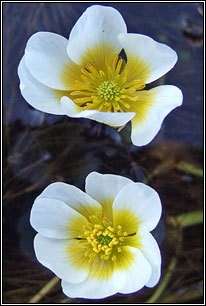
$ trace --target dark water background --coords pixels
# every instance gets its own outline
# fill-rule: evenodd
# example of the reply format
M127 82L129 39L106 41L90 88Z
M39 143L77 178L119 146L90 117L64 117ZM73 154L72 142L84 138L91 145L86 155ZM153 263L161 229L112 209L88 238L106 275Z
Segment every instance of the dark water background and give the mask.
M184 97L183 106L176 109L165 119L161 131L147 147L139 148L132 145L130 139L130 127L129 123L119 134L115 129L87 119L74 119L63 116L48 115L38 111L29 106L20 94L17 68L28 39L33 33L40 31L49 31L68 37L73 25L87 7L95 3L3 3L3 110L4 114L3 129L3 187L4 191L3 202L3 243L4 303L26 303L53 277L53 273L42 266L36 260L33 249L33 238L35 234L29 223L29 213L34 200L49 183L57 181L63 181L76 186L84 190L85 177L92 171L122 175L137 181L145 182L157 190L163 202L163 217L155 233L161 249L163 259L162 276L166 273L170 259L177 253L178 262L170 283L158 301L172 303L200 303L202 299L202 280L203 276L202 259L202 226L197 225L183 230L168 220L181 213L201 209L202 204L203 130L203 27L202 4L194 3L111 3L106 4L118 9L124 18L128 28L128 32L145 34L160 42L166 43L177 52L179 59L175 67L167 74L152 85L173 84L182 89ZM58 283L47 295L42 298L41 303L144 303L155 290L146 288L135 294L127 295L118 294L105 300L95 301L76 299L67 301Z

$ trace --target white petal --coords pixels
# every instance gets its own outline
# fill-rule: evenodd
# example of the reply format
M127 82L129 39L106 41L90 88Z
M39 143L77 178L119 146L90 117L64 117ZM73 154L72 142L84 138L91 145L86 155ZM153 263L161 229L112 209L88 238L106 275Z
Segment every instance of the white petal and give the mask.
M86 181L85 189L87 193L88 194L102 205L103 211L103 215L104 215L112 219L112 208L113 202L116 196L122 188L126 185L133 182L129 179L121 176L109 174L100 174L96 172L92 172L87 176Z
M138 291L144 287L150 278L151 272L151 267L150 263L146 260L142 253L137 248L129 247L130 251L134 254L135 258L135 259L133 263L125 273L125 282L123 286L119 291L121 293L127 294Z
M93 5L88 8L77 21L72 30L69 37L68 48L67 50L70 57L75 63L80 63L82 58L87 50L104 42L113 46L114 46L118 53L120 52L121 46L116 36L120 33L127 33L126 25L120 13L115 9L111 7L102 6L98 5Z
M61 98L62 109L69 117L78 118L86 118L94 120L98 122L106 124L115 127L119 127L124 125L129 121L135 116L135 112L106 112L102 112L94 110L83 110L82 112L82 108L77 106L72 100L65 96Z
M113 210L114 216L118 214L122 210L129 211L133 216L137 218L138 223L145 225L150 232L155 228L159 221L161 215L162 209L160 200L159 196L155 190L148 186L142 183L133 183L127 185L119 192L114 201L113 206Z
M27 67L30 72L37 80L45 85L55 89L65 90L68 89L61 79L61 73L70 62L66 49L67 49L68 40L61 36L60 35L48 32L37 32L31 36L27 43L25 50L25 62Z
M34 203L32 208L31 213L30 221L33 228L41 234L49 238L67 239L68 238L78 238L78 236L82 234L82 226L88 223L87 219L72 208L63 202L55 199L43 198L37 198ZM79 231L77 230L79 226Z
M93 199L88 195L79 189L74 186L65 183L59 182L55 183L53 183L48 186L44 190L39 196L37 199L42 198L44 198L55 199L63 202L77 211L86 217L88 217L93 214L97 211L101 210L101 206L98 202Z
M151 267L149 263L142 254L137 248L129 247L129 249L134 256L134 261L128 269L124 270L121 269L121 262L119 268L114 261L114 271L112 275L108 278L104 278L92 277L92 267L90 274L87 279L83 282L79 284L72 284L64 281L62 282L63 292L68 296L72 298L82 297L83 298L98 299L107 297L114 294L118 292L125 293L130 293L141 289L148 281L150 277L151 273ZM105 275L108 273L104 270L107 269L104 261L101 261L98 267L99 271L95 274L99 275L103 274Z
M151 287L155 286L158 282L160 278L161 270L161 256L159 247L156 241L152 235L142 226L139 230L138 232L138 236L140 240L141 248L141 250L144 256L152 266L152 271L151 276L149 280L146 284L147 287Z
M78 268L73 265L72 259L69 255L68 251L68 247L73 244L73 240L52 239L41 236L41 234L36 234L34 241L34 247L36 256L39 262L46 267L52 271L60 278L66 281L73 283L80 283L86 279L90 271L89 266L85 265L79 259L79 264ZM82 260L85 259L83 255Z
M27 68L25 64L25 56L23 56L18 67L18 74L20 81L20 87L21 93L25 100L32 106L40 111L52 114L61 115L66 114L62 111L60 99L54 92L54 90L44 85L35 79L31 74Z
M102 299L115 294L117 293L117 291L116 287L111 287L111 283L106 280L90 279L89 277L87 280L79 284L72 284L68 282L64 281L62 281L62 287L64 294L71 298L77 298L96 299Z
M133 118L132 123L132 130L131 137L133 144L138 146L142 146L147 144L152 141L152 140L160 130L162 123L165 117L174 109L182 104L183 96L181 90L175 86L171 85L163 85L154 88L148 91L155 97L152 106L150 107L145 115L145 119L138 123L138 116Z
M79 298L96 299L100 299L116 294L124 283L125 282L125 278L124 273L123 273L119 271L114 271L113 275L109 278L105 279L92 278L90 274L87 279L81 283L77 284L72 284L68 282L64 281L62 281L62 285L63 291L68 297L73 298ZM98 268L101 272L102 269L105 269L103 260L100 264ZM105 270L103 273L105 274Z
M100 203L104 201L105 200L111 201L113 202L116 196L124 186L133 182L133 181L125 177L117 175L107 174L101 174L96 172L92 172L87 176L86 181L85 189L87 193L89 195Z
M118 34L118 38L127 55L128 65L131 57L133 58L136 57L138 61L142 62L148 66L149 72L146 82L146 84L151 83L165 74L170 70L171 70L177 61L177 55L175 51L167 45L157 42L151 38L145 35L138 34L134 34L128 33L130 34Z

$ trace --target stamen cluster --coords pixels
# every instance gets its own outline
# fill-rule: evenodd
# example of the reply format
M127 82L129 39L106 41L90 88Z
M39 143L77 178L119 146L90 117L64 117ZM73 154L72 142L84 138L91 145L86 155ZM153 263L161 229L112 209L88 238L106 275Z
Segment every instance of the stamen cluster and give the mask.
M120 89L117 84L116 82L112 81L104 81L97 89L99 97L100 97L106 101L111 101L115 100L116 101L120 100L119 97Z
M124 60L119 56L115 56L112 62L105 58L105 62L101 70L96 69L94 65L87 63L81 70L81 77L82 81L78 80L74 81L78 87L80 89L78 90L71 91L70 95L74 102L79 106L85 109L94 109L99 111L110 112L124 112L128 111L131 107L131 102L139 99L137 91L144 88L145 86L140 79L136 79L128 81L128 71L125 64Z
M120 246L123 246L125 238L128 235L126 231L123 232L123 228L120 224L115 228L111 226L109 221L107 217L103 217L101 220L95 216L90 216L90 220L98 220L98 225L95 221L95 224L91 223L87 224L87 229L84 233L84 238L79 242L83 242L82 248L87 250L84 255L89 258L89 262L93 262L94 258L99 255L101 259L107 260L111 259L114 262L117 258L116 254L122 251Z

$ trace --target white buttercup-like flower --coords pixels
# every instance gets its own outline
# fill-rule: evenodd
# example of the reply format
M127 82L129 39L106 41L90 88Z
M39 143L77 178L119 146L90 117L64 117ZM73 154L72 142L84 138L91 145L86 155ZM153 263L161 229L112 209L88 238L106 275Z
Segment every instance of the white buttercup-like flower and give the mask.
M176 52L164 44L157 42L145 35L127 33L126 24L118 11L111 7L93 5L88 8L77 21L72 30L68 39L56 34L48 32L38 32L31 36L27 43L24 55L18 67L18 73L20 80L20 89L23 96L30 105L43 112L54 114L64 114L76 118L88 118L116 127L124 126L131 119L132 129L131 138L133 143L138 146L145 145L153 139L160 129L163 121L167 114L182 103L182 91L173 85L164 85L145 91L145 85L154 81L166 74L175 64L177 60ZM120 54L122 48L126 55L126 59L122 58Z
M103 175L92 171L86 178L86 193L73 186L60 182L51 184L36 198L31 211L31 224L38 233L34 240L34 246L37 259L45 266L53 271L62 281L63 293L72 298L78 297L96 299L107 297L118 292L126 294L137 291L145 286L152 287L158 283L161 270L161 257L158 245L150 232L156 227L161 215L161 202L156 191L142 183L135 183L127 178L116 175L107 174Z

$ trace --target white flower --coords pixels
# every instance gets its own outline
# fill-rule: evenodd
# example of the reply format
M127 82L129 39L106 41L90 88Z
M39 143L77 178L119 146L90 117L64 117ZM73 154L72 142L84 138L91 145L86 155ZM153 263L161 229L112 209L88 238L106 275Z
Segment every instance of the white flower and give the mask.
M77 21L72 30L68 39L56 34L48 32L38 32L31 36L27 43L24 55L18 67L18 73L20 80L20 89L23 96L30 105L43 112L54 114L64 114L76 118L88 118L116 127L124 126L131 119L132 129L131 138L133 143L138 146L145 145L153 139L160 129L163 121L167 114L182 103L182 91L173 85L164 85L148 90L144 90L145 85L156 80L172 69L177 60L176 52L164 44L156 42L151 38L144 35L127 33L126 24L118 11L111 7L93 5L88 8ZM123 48L127 58L126 62L119 54Z
M140 183L136 183L124 177L109 174L103 175L92 171L86 179L86 194L74 186L59 182L51 184L36 198L31 211L31 223L34 229L39 232L34 239L34 246L36 255L39 262L54 272L62 281L63 293L72 298L78 297L96 299L107 297L118 292L126 294L137 291L145 286L152 287L158 283L160 277L161 257L158 245L150 232L156 227L161 215L161 204L158 194L152 188Z

